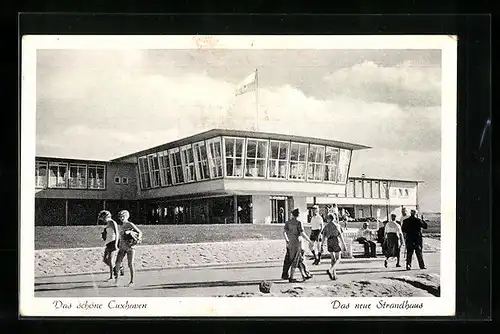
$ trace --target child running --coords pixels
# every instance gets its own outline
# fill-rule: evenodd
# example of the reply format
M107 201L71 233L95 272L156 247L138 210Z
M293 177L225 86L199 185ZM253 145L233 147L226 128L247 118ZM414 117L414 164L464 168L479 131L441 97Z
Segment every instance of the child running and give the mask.
M331 268L326 271L331 280L337 280L335 265L340 262L341 258L341 250L345 251L346 249L345 241L343 235L343 231L338 221L338 216L330 212L327 216L327 222L322 231L323 238L321 246L322 248L326 240L327 244L327 249L331 256ZM339 244L339 239L342 244L342 249Z
M142 233L136 225L129 221L130 214L127 210L123 210L118 213L118 218L122 224L119 238L120 240L119 244L119 248L114 269L115 281L118 285L118 272L117 268L120 268L124 257L127 256L128 265L130 270L130 281L128 286L134 286L134 261L135 249L132 247L141 242L142 237Z
M113 280L113 271L112 256L114 251L118 250L118 228L117 223L113 220L110 212L106 210L102 210L98 215L98 219L100 223L107 224L102 233L102 238L105 243L105 248L103 258L103 262L109 267L110 271L110 276L108 280Z

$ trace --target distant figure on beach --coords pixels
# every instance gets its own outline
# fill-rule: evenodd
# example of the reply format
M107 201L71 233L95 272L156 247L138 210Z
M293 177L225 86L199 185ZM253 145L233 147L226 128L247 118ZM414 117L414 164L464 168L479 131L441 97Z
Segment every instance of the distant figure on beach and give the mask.
M120 237L119 248L117 256L114 271L114 275L117 284L118 282L118 275L117 268L121 267L122 262L124 257L127 256L127 259L130 272L130 281L128 286L134 286L134 259L135 251L134 246L140 242L142 238L142 233L136 225L129 221L130 214L127 210L123 210L118 213L118 218L122 224L120 233Z
M368 225L367 223L363 223L361 228L359 229L357 233L357 237L356 241L364 246L364 256L367 257L376 257L376 243L371 240L373 232L369 229L368 230Z
M323 246L326 240L327 245L327 249L331 256L331 267L326 271L331 280L336 280L337 278L335 266L340 262L341 258L341 250L346 251L346 244L343 235L343 231L338 221L338 215L330 213L327 216L327 223L324 227L321 233L323 237L321 248Z
M103 257L103 261L109 268L110 272L110 276L109 280L113 280L113 269L112 258L114 251L118 250L118 239L119 232L117 223L113 220L110 212L106 210L102 210L98 215L98 220L106 225L102 233L102 238L105 243L105 248Z
M387 268L388 263L388 259L395 256L397 260L396 267L401 267L400 262L400 251L401 247L404 243L404 238L401 227L396 221L396 215L391 213L391 220L385 224L384 233L385 254L386 258L383 265Z
M310 245L312 242L304 231L302 222L297 219L300 213L299 209L294 209L292 212L292 217L289 221L285 223L283 234L286 242L287 249L282 276L285 280L287 276L290 283L294 283L299 282L294 277L295 268L299 268L304 281L312 278L312 275L308 272L303 260L302 238L304 238ZM288 257L289 261L286 261Z
M415 252L419 265L420 269L426 269L424 261L422 252L423 244L422 233L422 229L427 229L428 225L424 220L417 217L416 214L416 210L411 210L410 217L405 219L402 225L402 231L405 237L406 248L407 252L406 257L406 269L411 271L411 264L414 251Z

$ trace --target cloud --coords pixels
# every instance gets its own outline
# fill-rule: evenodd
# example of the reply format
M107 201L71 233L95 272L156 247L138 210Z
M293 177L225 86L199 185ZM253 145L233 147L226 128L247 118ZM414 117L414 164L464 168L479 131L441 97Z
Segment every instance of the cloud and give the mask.
M366 61L360 64L338 70L326 76L325 80L329 86L331 93L356 97L365 101L394 103L403 106L418 107L422 106L427 107L439 106L441 103L441 73L439 67L431 66L416 66L412 62L406 61L398 66L386 67L378 65L371 61Z
M253 91L235 98L234 93L235 83L243 79L257 58L249 56L248 62L239 67L229 52L225 52L222 64L211 59L216 68L207 67L197 53L162 53L163 57L151 59L151 53L143 51L48 51L39 53L37 79L37 154L90 159L110 159L217 127L252 129L256 122L256 97ZM333 139L372 146L372 150L357 152L352 163L368 175L384 171L388 174L379 176L440 180L440 165L434 162L440 160L441 112L439 105L431 106L423 100L425 96L434 94L439 81L434 68L416 67L406 64L390 67L367 62L349 67L324 71L329 59L324 54L315 62L323 67L305 68L306 61L301 60L303 67L296 65L299 61L282 51L280 64L276 55L272 57L276 70L263 73L258 94L259 130ZM380 89L373 94L373 88L386 86L390 94L402 94L401 101L390 100ZM403 103L409 94L415 94L416 103ZM190 56L199 58L181 63ZM434 196L431 187L428 192L430 197ZM363 158L356 161L358 152ZM304 52L304 56L311 57L311 53Z

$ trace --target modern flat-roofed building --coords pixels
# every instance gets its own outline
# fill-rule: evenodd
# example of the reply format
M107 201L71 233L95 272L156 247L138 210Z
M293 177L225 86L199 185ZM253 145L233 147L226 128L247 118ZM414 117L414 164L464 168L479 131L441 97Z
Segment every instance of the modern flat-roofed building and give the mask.
M357 197L356 179L348 179L352 153L357 150L370 148L366 146L331 140L261 132L215 129L107 161L93 161L48 157L36 157L35 187L36 225L82 225L95 224L98 211L106 208L114 214L121 209L129 209L132 221L142 224L281 223L290 218L292 208L301 208L301 220L307 221L307 208L311 201L327 203L334 199L337 204L353 210L352 214L357 215L371 205L390 206L392 181L373 180L379 187L378 198L373 197L375 186L372 182L372 197ZM387 199L382 198L382 182L386 182ZM410 201L408 206L417 204ZM351 181L354 187L350 190Z
M418 188L419 184L424 182L420 180L408 180L381 178L370 178L363 175L359 177L349 177L344 194L335 194L325 197L310 197L307 199L309 211L314 204L319 206L321 211L327 210L329 205L336 203L339 209L343 209L348 212L349 216L353 218L363 218L370 217L378 219L382 221L389 220L391 214L396 214L398 220L404 206L408 211L412 209L418 210Z

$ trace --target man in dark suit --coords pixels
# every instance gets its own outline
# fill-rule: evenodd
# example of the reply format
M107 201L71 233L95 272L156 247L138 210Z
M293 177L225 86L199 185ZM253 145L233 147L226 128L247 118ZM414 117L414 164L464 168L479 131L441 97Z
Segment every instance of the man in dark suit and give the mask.
M426 269L423 258L422 249L423 245L422 234L422 229L427 229L427 223L423 219L416 217L416 210L411 210L411 214L409 218L404 219L402 226L402 231L405 237L406 249L407 249L406 264L406 269L411 271L411 264L413 253L415 252L419 265L420 269Z

